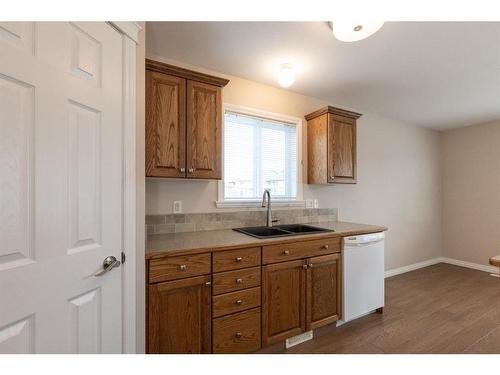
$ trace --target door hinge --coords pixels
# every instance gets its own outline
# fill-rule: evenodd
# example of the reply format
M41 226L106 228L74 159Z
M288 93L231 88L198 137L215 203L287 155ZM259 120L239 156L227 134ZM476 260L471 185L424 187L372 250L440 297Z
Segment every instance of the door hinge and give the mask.
M122 250L121 255L121 263L124 264L126 260L126 256L124 252Z

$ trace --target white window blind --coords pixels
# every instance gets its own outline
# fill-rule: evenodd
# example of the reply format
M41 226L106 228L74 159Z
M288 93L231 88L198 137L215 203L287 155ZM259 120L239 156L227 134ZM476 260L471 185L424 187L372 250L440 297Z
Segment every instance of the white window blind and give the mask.
M224 128L224 201L253 200L260 200L265 189L270 189L273 199L292 200L297 198L297 130L294 124L229 111L225 111Z

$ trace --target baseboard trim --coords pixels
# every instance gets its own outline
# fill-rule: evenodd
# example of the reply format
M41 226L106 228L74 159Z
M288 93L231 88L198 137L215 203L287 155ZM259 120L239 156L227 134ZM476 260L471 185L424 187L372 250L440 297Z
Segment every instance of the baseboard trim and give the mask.
M441 263L445 263L458 266L477 270L490 273L498 273L498 268L493 266L485 265L478 264L455 259L444 257L439 257L412 264L391 270L385 271L385 278L394 276L426 267L436 264Z
M394 276L415 270L433 265L438 263L442 263L441 258L437 257L439 258L435 258L420 262L401 267L386 271L385 272L385 278L391 277Z
M490 273L498 273L498 267L487 265L478 264L464 261L450 258L442 257L441 262L472 269Z

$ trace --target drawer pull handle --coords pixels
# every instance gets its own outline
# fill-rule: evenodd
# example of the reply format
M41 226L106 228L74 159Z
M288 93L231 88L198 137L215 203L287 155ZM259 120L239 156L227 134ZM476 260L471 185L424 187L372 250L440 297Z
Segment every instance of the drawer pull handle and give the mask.
M237 262L241 262L242 261L242 257L236 257L235 260Z
M187 265L183 264L182 263L179 267L181 271L185 271L187 269Z
M322 248L324 249L328 249L329 247L329 245L323 245Z
M290 254L289 250L284 250L282 254L285 255L289 255Z
M243 281L243 279L241 278L237 278L236 281L237 284L241 284Z
M239 339L240 338L242 337L242 333L240 332L236 332L235 335L235 337Z
M244 302L241 300L237 300L234 302L238 305L240 305Z

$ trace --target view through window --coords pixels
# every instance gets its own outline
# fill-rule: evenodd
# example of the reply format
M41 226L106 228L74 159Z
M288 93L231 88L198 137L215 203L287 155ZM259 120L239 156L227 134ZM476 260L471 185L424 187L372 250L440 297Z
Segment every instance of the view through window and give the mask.
M264 189L270 189L273 199L290 200L296 199L297 193L297 130L295 124L234 112L226 111L224 126L224 200L260 200Z

